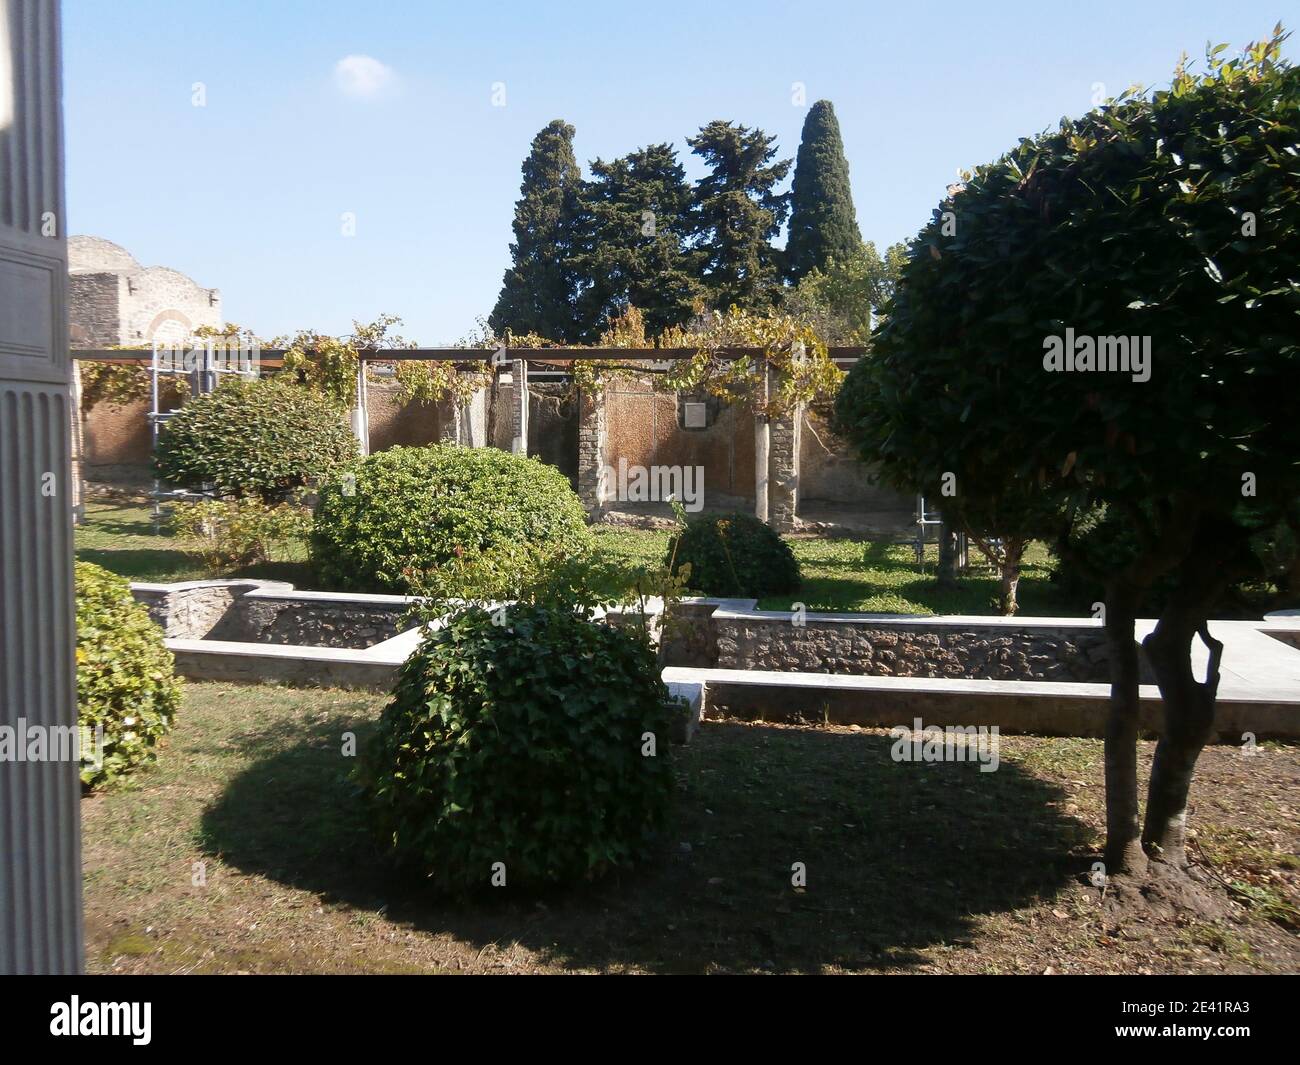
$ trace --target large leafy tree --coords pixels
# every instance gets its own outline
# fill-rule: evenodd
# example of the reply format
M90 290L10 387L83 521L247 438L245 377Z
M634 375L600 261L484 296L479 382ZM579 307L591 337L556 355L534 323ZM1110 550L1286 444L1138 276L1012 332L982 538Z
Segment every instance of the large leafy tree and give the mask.
M1112 679L1106 739L1107 867L1123 884L1188 902L1205 897L1188 876L1184 837L1189 787L1198 753L1211 738L1222 645L1211 636L1209 616L1224 588L1249 562L1250 532L1277 520L1300 494L1300 422L1293 407L1300 390L1300 146L1300 74L1280 58L1281 29L1234 59L1215 48L1202 75L1178 67L1171 88L1150 94L1134 89L1087 115L1020 144L953 192L917 238L871 357L853 369L859 382L840 399L838 422L897 485L933 488L948 471L978 509L1000 493L1062 511L1060 542L1069 551L1071 518L1103 509L1125 550L1091 558L1104 597ZM1143 643L1163 700L1163 729L1153 760L1144 821L1140 825L1136 770L1138 662L1133 620L1155 583L1161 584L1159 622ZM1126 338L1150 359L1120 371L1098 369L1085 338ZM1199 637L1209 648L1210 667L1203 681L1192 670L1193 642ZM1073 337L1074 368L1059 369L1054 354Z
M805 119L792 182L790 219L786 249L786 272L791 283L796 284L813 269L825 269L832 261L849 262L863 251L863 243L851 194L848 163L845 157L839 125L831 101L821 100L813 104Z
M653 338L669 327L682 325L689 319L703 288L698 278L700 255L689 247L695 229L691 187L671 145L657 143L607 163L599 159L591 164L592 178L582 188L573 263L580 285L577 307L581 340L595 341L611 319L633 306L643 313L646 333Z
M892 293L906 257L904 245L891 245L882 259L872 242L867 242L848 259L835 259L811 270L786 294L783 305L788 312L809 322L827 343L862 346L869 343L873 314L879 316Z
M576 286L571 261L575 222L582 176L573 152L574 127L555 119L536 135L522 167L521 195L516 205L513 227L515 241L510 245L512 264L505 272L502 289L488 322L496 333L537 334L561 341L576 341L574 300Z
M706 125L688 144L708 165L710 172L695 187L700 234L699 246L703 254L703 279L711 306L722 310L734 305L749 309L771 306L777 295L781 279L780 252L772 244L788 214L789 194L775 191L789 172L790 160L773 161L777 153L774 135L719 119Z

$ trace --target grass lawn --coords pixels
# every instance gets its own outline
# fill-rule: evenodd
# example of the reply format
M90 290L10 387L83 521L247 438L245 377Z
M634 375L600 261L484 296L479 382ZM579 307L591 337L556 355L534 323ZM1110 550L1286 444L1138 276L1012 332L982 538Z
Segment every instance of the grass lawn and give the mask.
M92 972L392 972L749 971L864 972L1293 972L1300 968L1300 761L1295 747L1267 745L1251 760L1229 747L1211 747L1202 757L1192 795L1198 857L1231 883L1244 903L1226 923L1108 923L1085 876L1097 855L1103 818L1102 748L1096 740L1003 737L999 771L982 775L974 763L892 763L888 736L881 730L709 722L677 759L679 786L673 829L656 860L618 878L537 898L514 897L506 887L475 903L449 904L387 874L347 776L353 760L340 755L342 733L354 729L363 742L385 699L356 693L190 683L177 725L154 768L137 776L138 787L82 800L88 966ZM806 863L807 889L791 888L791 865ZM1139 754L1145 778L1153 745L1142 743Z
M956 592L942 593L933 587L937 548L931 547L924 574L916 567L911 546L859 541L797 538L789 541L802 567L804 587L796 596L764 598L759 605L766 609L788 609L794 601L804 602L808 609L881 612L997 614L997 578L989 568L972 560L972 570ZM205 578L206 574L197 555L187 551L183 542L164 532L156 536L149 505L91 500L86 505L86 519L76 532L77 558L95 563L133 580L161 583ZM1020 586L1021 614L1080 615L1079 605L1066 602L1050 580L1051 560L1043 546L1036 544L1029 550ZM596 526L594 533L600 552L632 567L661 565L667 548L669 533ZM313 576L302 546L271 562L241 569L229 576L264 577L291 581L301 588L323 590Z
M988 615L997 613L998 580L996 574L971 550L971 572L962 578L957 592L941 592L934 588L938 546L930 545L923 573L916 564L911 545L841 539L795 538L789 541L802 570L803 588L797 595L761 598L759 606L764 609L789 609L793 601L801 601L811 610ZM1084 613L1079 604L1070 604L1050 581L1053 562L1044 546L1034 543L1027 552L1019 588L1020 613L1033 615L1072 616ZM669 533L596 527L595 533L602 552L631 564L661 565L669 539Z
M94 563L134 581L164 583L208 578L198 555L186 550L184 542L165 531L155 534L151 507L145 504L117 502L91 498L85 504L85 521L75 530L76 559ZM313 587L305 548L299 547L270 562L245 568L227 575L263 577L290 581L303 588Z

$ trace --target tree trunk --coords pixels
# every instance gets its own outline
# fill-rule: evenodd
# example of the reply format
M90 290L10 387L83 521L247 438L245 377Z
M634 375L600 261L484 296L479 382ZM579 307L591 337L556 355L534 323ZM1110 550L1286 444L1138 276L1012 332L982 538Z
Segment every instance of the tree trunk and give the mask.
M1146 859L1140 843L1137 779L1137 747L1139 712L1139 655L1134 633L1136 612L1141 593L1131 585L1117 582L1106 593L1105 629L1111 685L1109 707L1104 736L1104 751L1107 827L1105 862L1108 875L1145 871Z
M957 585L956 565L957 561L957 552L955 538L955 529L945 521L939 528L939 543L937 575L937 583L940 589L955 589Z
M1017 591L1021 573L1021 563L1027 542L1017 539L1007 539L1004 543L1002 559L999 564L1000 576L1000 608L1003 616L1014 616L1018 610Z
M1163 613L1155 630L1143 641L1161 691L1165 725L1154 756L1142 841L1149 858L1181 869L1187 866L1185 846L1187 800L1196 760L1213 733L1214 712L1223 644L1211 637L1203 613L1185 606L1171 606ZM1191 664L1191 640L1198 633L1211 652L1206 681L1196 681Z

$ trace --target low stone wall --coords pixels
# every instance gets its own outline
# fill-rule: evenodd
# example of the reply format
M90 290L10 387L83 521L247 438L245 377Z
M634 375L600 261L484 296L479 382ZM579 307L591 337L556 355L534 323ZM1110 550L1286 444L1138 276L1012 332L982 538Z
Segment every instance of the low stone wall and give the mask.
M281 582L258 580L210 580L163 584L132 583L131 588L134 597L148 608L151 617L163 629L164 637L172 639L234 639L239 637L227 635L231 621L231 607L247 593L259 589L292 589L292 585Z
M133 596L145 605L168 639L211 640L352 649L364 649L391 638L410 625L403 624L412 600L402 596L340 594L295 591L290 583L264 580L209 580L164 585L133 583Z
M286 645L293 644L338 648L363 649L393 637L404 627L401 623L409 608L405 600L387 604L289 598L277 594L273 597L249 596L240 603L240 635L229 635L222 638L243 641Z
M1109 676L1104 636L1091 633L1072 635L1052 633L927 629L910 622L905 626L890 626L864 620L860 623L808 621L800 627L785 618L764 619L715 617L710 621L717 634L717 668L830 673L844 675L971 679L1106 682Z

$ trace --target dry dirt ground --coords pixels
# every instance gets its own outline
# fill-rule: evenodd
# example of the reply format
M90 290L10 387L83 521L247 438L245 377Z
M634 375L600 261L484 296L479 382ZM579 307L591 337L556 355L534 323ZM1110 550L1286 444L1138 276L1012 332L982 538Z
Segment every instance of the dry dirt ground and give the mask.
M1193 789L1194 853L1231 903L1227 921L1109 921L1087 873L1098 857L1103 804L1101 743L1093 740L1002 736L1000 769L982 774L974 763L898 763L889 758L891 740L883 730L706 722L691 748L675 750L679 785L673 830L656 861L607 881L523 899L505 888L471 903L448 902L389 874L369 832L341 750L345 732L365 738L385 699L356 693L190 683L179 722L155 766L133 788L83 800L88 966L96 972L466 972L1218 973L1300 971L1300 747L1266 744L1252 758L1225 746L1205 751ZM793 864L806 868L807 888L791 886ZM1141 745L1144 775L1153 745Z

